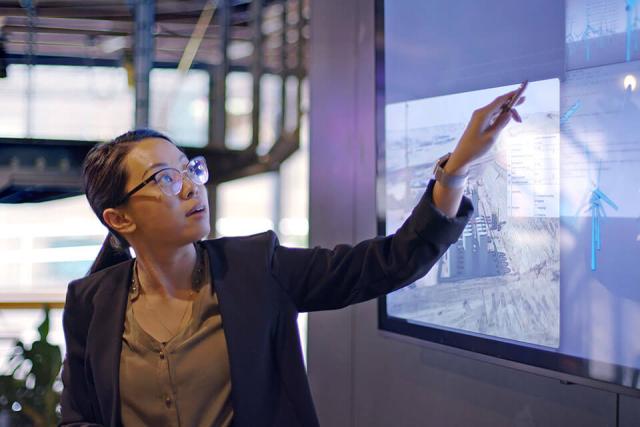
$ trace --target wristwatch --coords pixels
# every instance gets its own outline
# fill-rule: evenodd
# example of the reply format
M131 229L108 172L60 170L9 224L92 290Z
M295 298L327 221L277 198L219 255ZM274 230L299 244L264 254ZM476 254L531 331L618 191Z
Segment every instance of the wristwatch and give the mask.
M457 175L449 174L444 171L444 167L451 156L451 151L437 160L433 172L433 177L436 181L441 183L443 186L454 189L458 189L462 188L466 185L468 178L469 174L467 173L463 175Z

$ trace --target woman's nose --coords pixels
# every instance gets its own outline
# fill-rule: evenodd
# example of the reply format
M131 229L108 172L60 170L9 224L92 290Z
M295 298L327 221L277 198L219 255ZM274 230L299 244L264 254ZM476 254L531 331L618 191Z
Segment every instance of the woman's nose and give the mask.
M182 192L184 197L188 199L194 197L198 194L199 188L198 184L194 183L189 176L185 173L183 173L182 178L183 183L182 188Z

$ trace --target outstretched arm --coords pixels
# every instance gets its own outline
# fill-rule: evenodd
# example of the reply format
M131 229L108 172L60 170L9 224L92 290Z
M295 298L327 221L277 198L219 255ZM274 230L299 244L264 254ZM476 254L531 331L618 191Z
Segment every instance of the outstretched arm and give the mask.
M408 218L396 232L388 236L365 240L354 246L343 244L331 249L317 247L312 249L290 248L279 246L276 239L274 243L270 266L274 278L290 297L299 312L335 309L381 296L414 282L427 273L452 243L456 242L474 211L471 201L465 196L455 218L447 218L433 205L432 196L434 181L430 181L425 193Z
M392 235L366 240L355 245L339 245L331 250L318 247L311 249L296 249L279 246L276 238L270 264L273 276L292 300L298 311L310 311L334 309L375 298L403 287L424 276L452 244L457 241L473 212L473 207L469 199L463 197L463 190L447 188L431 180L424 195L402 226ZM446 165L445 172L452 174L466 174L472 162L490 150L498 135L513 116L519 122L520 118L516 110L501 108L517 91L513 91L495 99L492 103L475 111L468 126ZM524 97L517 104L524 102Z

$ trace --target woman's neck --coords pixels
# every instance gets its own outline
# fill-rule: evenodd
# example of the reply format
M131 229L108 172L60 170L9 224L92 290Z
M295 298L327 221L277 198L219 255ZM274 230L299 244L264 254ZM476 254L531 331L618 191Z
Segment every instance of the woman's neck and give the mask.
M184 246L175 248L163 248L147 246L134 248L136 254L138 275L143 291L149 294L159 294L165 296L179 297L187 295L192 287L192 275L197 259L196 249L192 243Z

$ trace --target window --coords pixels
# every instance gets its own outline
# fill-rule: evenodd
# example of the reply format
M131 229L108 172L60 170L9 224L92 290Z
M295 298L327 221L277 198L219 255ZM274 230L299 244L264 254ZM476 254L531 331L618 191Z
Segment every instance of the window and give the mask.
M253 80L251 74L247 72L232 72L227 75L226 84L226 94L227 98L225 102L226 114L226 121L225 144L228 148L240 150L246 148L250 145L252 137L252 120L251 115L253 107L252 88Z
M94 141L110 139L132 127L134 115L134 95L127 82L127 75L125 69L112 67L93 67L37 65L30 68L26 65L12 64L7 69L8 78L0 79L0 103L3 113L0 117L0 137L65 139Z
M260 134L258 149L258 153L262 155L266 154L273 145L278 137L278 128L281 115L281 76L270 74L264 74L261 79Z
M0 205L0 269L3 273L0 277L0 301L64 301L67 285L71 280L84 276L95 258L106 235L106 229L96 218L84 196L70 198L41 203L12 205Z
M208 139L209 109L209 72L202 70L192 69L183 75L175 69L153 69L150 74L150 127L166 133L174 139L177 144L184 146L202 147L207 145Z

